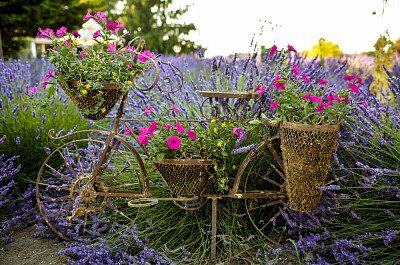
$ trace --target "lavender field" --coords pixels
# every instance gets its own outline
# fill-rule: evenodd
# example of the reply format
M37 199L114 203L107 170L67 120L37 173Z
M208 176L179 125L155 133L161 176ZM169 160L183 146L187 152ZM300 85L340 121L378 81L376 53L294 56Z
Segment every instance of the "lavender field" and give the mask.
M345 84L344 75L358 75L365 83L353 100L355 108L350 112L355 121L347 121L340 131L340 144L335 155L323 190L321 202L315 212L305 214L288 209L271 225L271 232L283 238L280 245L272 245L255 229L246 213L244 200L221 199L218 215L218 262L225 265L235 261L239 264L331 264L400 264L400 145L400 61L396 59L391 71L386 69L388 87L392 94L383 94L379 97L370 93L369 87L373 81L374 62L372 57L365 55L354 55L337 58L326 58L322 66L315 60L296 54L287 63L299 66L300 72L313 80L326 80L333 85ZM54 70L45 59L28 62L18 60L0 61L0 212L3 218L0 228L0 236L3 241L12 242L11 231L36 225L35 237L46 237L61 241L45 223L36 205L34 186L39 168L46 158L59 144L47 137L47 131L53 128L58 136L77 130L94 129L111 129L112 120L86 121L60 88L56 88L57 94L43 109L38 102L46 99L48 91L40 88L47 72ZM98 218L88 225L84 236L61 222L56 226L66 230L76 242L66 244L61 254L68 256L70 264L205 264L210 259L211 219L211 201L198 211L189 211L176 207L170 202L162 202L138 211L123 205L119 209L134 217L134 223L118 218L111 224L104 219ZM275 67L280 55L234 55L209 59L202 58L203 52L200 48L198 54L160 57L160 81L165 77L172 78L148 91L131 90L124 117L128 119L157 118L156 114L143 116L144 111L152 106L155 114L174 106L180 113L170 112L177 119L203 119L200 109L203 99L197 93L202 90L219 91L247 91L263 83L266 88L260 99L255 101L226 99L226 103L231 104L241 118L248 118L247 106L271 119L274 113L269 107L273 102L275 91L272 84L279 73ZM248 139L240 138L227 161L228 186L232 184L240 162L260 139L249 135ZM150 176L152 193L158 196L168 196L168 190L158 174L151 171L152 164L144 158ZM181 70L184 79L182 90L176 93L166 93L163 89L174 91L182 81L172 65ZM147 123L133 122L129 125L137 131ZM214 184L216 191L225 195L228 191ZM266 210L252 217L262 221ZM39 93L33 94L28 91L33 87L40 87ZM272 212L279 211L283 205L270 206ZM150 80L140 80L144 86ZM138 147L131 139L126 139ZM299 88L306 91L306 86Z

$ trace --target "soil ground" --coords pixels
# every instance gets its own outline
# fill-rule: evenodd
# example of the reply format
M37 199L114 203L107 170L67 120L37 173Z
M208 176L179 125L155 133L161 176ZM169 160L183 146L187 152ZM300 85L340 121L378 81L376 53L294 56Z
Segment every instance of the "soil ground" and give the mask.
M57 255L57 253L65 248L64 243L54 243L54 239L33 238L32 235L35 231L35 227L33 226L24 230L14 231L12 235L15 241L8 244L0 243L0 265L36 265L40 264L49 265L63 265L68 264L67 259L69 258L64 255Z

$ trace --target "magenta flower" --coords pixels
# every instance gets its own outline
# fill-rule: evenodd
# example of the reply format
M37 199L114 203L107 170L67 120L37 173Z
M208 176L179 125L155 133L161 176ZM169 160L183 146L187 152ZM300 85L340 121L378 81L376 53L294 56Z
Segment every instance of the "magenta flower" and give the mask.
M171 137L167 140L167 142L169 149L178 149L181 143L180 137L179 139L177 136L173 136Z
M143 55L139 55L138 58L140 61L145 62L149 59L147 58L148 56L149 57L154 59L155 56L154 53L150 53L150 52L146 50L140 53ZM147 56L146 58L145 56L146 56Z
M84 21L85 19L85 21L91 18L92 16L90 14L91 10L89 9L87 13L83 18Z
M96 14L95 12L94 18L96 22L99 22L100 18L102 21L102 23L105 23L106 19L106 17L104 13L102 12L97 12Z
M153 122L152 124L148 129L148 134L149 132L152 136L154 133L154 132L157 128L157 122Z
M176 122L176 127L177 127L176 131L182 133L183 134L184 133L184 129L182 125L179 124L179 122Z
M75 31L72 33L75 38L79 38L82 36L77 32L79 31Z
M289 45L288 44L288 48L289 52L292 51L296 53L298 52L296 50L293 46Z
M284 87L286 83L281 83L276 81L271 84L273 85L278 88L278 89L283 90L286 88Z
M131 64L127 63L126 63L129 68L134 69L134 68Z
M94 40L95 39L100 36L101 30L97 30L93 35Z
M196 134L192 131L189 129L188 130L188 137L194 140L198 139L197 138Z
M35 93L40 89L37 87L32 87L34 88L30 88L27 90L31 93Z
M257 86L256 90L258 95L259 94L260 94L264 92L266 87L264 86L259 85L260 86Z
M140 133L142 134L139 134L138 139L139 143L143 144L144 145L148 145L149 143L149 137L148 139L144 133Z
M38 30L37 37L41 37L45 39L50 39L49 36L52 35L50 36L54 37L54 33L53 30L49 29L46 29L42 31L40 27Z
M233 128L233 134L237 135L239 138L240 138L243 132L244 131L240 128Z
M317 112L321 112L327 107L331 107L333 106L328 103L322 103L318 106L317 111Z
M355 79L355 76L351 76L347 75L343 78L345 81L349 81L349 82Z
M308 83L311 83L309 79L307 78L305 74L303 74L302 77L303 80Z
M348 103L349 102L349 98L347 97L341 97L341 101L346 102L344 103Z
M300 72L300 70L298 66L297 65L293 65L292 68L295 75L296 76L298 76Z
M66 27L62 27L60 28L56 31L56 35L61 38L62 37L66 34L67 30L67 29Z
M115 34L117 33L118 29L115 23L113 22L109 22L106 26L107 30L109 30L113 32Z
M131 130L127 129L124 131L124 135L129 135L130 133L130 131ZM133 133L134 129L135 128L130 128Z
M120 22L116 20L115 22L117 25L117 27L122 29L126 29L123 23Z
M357 94L359 94L359 90L357 86L351 83L348 84L348 85L351 91L352 91Z
M146 127L142 127L141 129L140 127L140 131L144 134L150 134L149 130L150 129Z
M303 100L307 100L307 99L311 101L317 102L321 102L322 100L322 98L312 95L306 94L308 95L303 96L302 99Z
M50 82L42 81L42 86L45 90L47 88L45 87L49 84L52 84Z
M271 49L269 55L269 56L273 56L273 55L277 49L277 47L275 44Z
M366 103L365 98L363 98L363 102L360 103L363 105L367 110L368 108L368 107Z
M278 100L274 101L270 106L270 109L273 110L278 106Z
M176 113L179 114L179 110L175 107L174 103L172 103L173 107L171 110L172 110Z
M49 78L53 76L53 71L49 71L46 75L45 78L46 81L50 79Z
M145 109L144 114L154 113L152 112L152 108L155 106L152 106L147 109Z
M332 103L337 103L335 102L339 103L341 102L340 97L337 95L328 95L327 100Z
M174 126L172 125L162 125L163 128L165 128L169 131L170 128Z
M329 82L322 79L320 79L320 82L319 80L318 84L323 85L328 83Z
M110 44L109 46L108 44L107 52L112 52L116 50L116 45L114 44Z
M361 85L365 85L364 84L361 78L357 75L356 78L357 78L357 82Z

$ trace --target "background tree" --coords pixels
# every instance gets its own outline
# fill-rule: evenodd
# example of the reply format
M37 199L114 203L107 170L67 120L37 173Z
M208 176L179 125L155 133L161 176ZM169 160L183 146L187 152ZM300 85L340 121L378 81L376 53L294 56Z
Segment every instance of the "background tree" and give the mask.
M118 0L32 0L28 1L24 0L10 0L6 1L0 1L0 38L2 46L2 52L1 56L8 58L17 56L19 51L26 45L26 37L35 37L40 26L43 29L51 27L54 31L64 25L69 31L80 29L84 21L82 19L89 8L96 11L102 11L107 15L112 15L115 17L115 6Z
M121 20L130 32L132 37L139 36L145 40L147 49L151 50L155 50L159 53L169 54L184 53L188 53L195 50L195 43L186 38L189 32L196 29L193 23L187 24L183 23L183 24L178 21L179 17L187 12L189 6L182 7L179 9L171 10L171 6L172 0L127 0L123 12Z
M318 44L318 45L313 46L309 52L308 50L308 56L315 58L318 54L321 58L326 57L338 56L343 55L343 53L340 49L338 44L334 44L331 42L326 42L324 38L320 38Z

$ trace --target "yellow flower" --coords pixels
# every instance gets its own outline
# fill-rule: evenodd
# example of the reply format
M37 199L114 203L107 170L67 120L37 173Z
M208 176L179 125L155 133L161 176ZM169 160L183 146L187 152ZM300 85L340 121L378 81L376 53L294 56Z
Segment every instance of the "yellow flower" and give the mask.
M210 128L207 128L209 132L210 132Z
M216 120L214 119L212 119L211 122L212 123L216 122Z
M99 79L94 80L97 81L99 81Z
M88 84L85 86L87 89L91 87L91 86L92 85Z
M152 152L147 153L150 155L151 153Z
M93 64L94 67L99 67L95 64Z
M132 75L135 73L131 72L129 73Z
M99 94L103 94L103 91L99 90Z
M113 73L113 75L116 75L116 73Z
M225 123L222 123L221 125L224 129L227 125Z
M236 166L234 164L232 168L235 170Z
M81 94L85 94L83 95L87 94L87 89L86 91L85 89L81 91L83 93Z
M126 48L124 48L120 51L125 51Z
M132 84L132 81L128 80L127 84L128 82L128 84Z
M217 132L217 128L214 128L214 132Z
M222 147L222 142L218 142L217 146L220 147Z
M103 112L101 113L105 113L106 111L106 109L104 107L101 111Z

